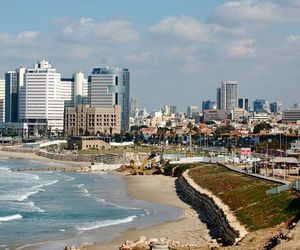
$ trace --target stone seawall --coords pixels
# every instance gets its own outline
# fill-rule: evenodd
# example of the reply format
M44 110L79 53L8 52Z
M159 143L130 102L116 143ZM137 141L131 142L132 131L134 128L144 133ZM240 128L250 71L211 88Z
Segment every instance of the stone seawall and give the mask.
M180 196L184 201L192 206L199 213L199 217L207 224L210 230L212 237L218 239L218 241L225 245L231 245L237 242L247 234L245 227L240 224L227 205L223 203L220 199L207 190L202 188L195 183L188 175L188 170L179 177L177 184L177 188Z
M42 150L38 150L40 151L36 152L37 155L51 159L62 161L83 162L97 162L107 164L129 164L130 160L134 160L136 162L141 162L145 160L148 156L148 154L144 153L132 153L128 152L123 154L94 154L88 155L66 154L61 154L49 152Z

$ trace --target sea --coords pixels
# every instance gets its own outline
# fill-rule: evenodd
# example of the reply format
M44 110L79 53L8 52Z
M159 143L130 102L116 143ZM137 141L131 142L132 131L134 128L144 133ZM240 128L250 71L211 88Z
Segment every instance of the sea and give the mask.
M67 245L88 245L103 242L108 242L125 230L129 228L137 229L162 222L175 220L180 214L180 209L172 207L154 204L144 201L135 199L127 193L126 186L122 174L101 172L97 173L85 173L42 171L29 172L17 171L18 169L35 168L72 167L67 164L1 157L0 162L0 249L63 249Z

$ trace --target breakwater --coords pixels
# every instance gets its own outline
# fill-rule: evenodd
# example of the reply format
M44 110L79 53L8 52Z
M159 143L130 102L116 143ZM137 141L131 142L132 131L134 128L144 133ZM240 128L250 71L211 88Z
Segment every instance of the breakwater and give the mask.
M202 188L196 184L188 174L189 170L187 170L178 178L177 183L177 190L180 196L185 202L189 204L199 213L199 217L207 224L210 230L212 237L217 239L220 243L226 245L231 245L237 242L247 234L247 232L244 226L240 224L227 205L223 203L220 199L207 190Z

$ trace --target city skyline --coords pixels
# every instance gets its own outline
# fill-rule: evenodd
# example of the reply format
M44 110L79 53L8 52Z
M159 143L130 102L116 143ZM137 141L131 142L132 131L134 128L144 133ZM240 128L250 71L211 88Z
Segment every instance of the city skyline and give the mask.
M285 109L300 101L297 94L300 73L297 66L299 62L300 31L297 26L300 22L300 5L298 1L292 0L282 2L277 0L270 1L256 0L234 1L191 1L187 4L177 0L171 3L167 1L152 1L148 3L136 1L109 1L80 0L75 3L69 0L38 3L28 0L26 4L15 1L2 1L2 9L5 13L14 10L14 16L1 15L0 52L0 79L4 79L4 73L21 66L27 67L33 62L44 58L50 61L64 77L70 77L76 70L80 70L86 75L90 75L92 68L109 66L129 68L131 75L131 96L139 97L139 104L151 110L168 104L175 105L181 110L185 110L187 106L196 105L200 107L202 100L215 99L216 88L222 80L239 80L239 96L251 99L282 100ZM56 11L44 11L54 9Z

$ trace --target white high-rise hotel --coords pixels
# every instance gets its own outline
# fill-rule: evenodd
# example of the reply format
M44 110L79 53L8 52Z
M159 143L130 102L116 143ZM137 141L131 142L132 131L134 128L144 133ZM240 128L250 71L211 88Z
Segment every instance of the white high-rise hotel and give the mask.
M56 69L52 68L50 63L44 60L42 60L35 64L32 69L26 69L24 81L24 85L20 86L19 107L19 120L27 123L29 128L36 129L40 129L45 128L53 130L63 130L64 101L61 86L61 74L56 72Z

